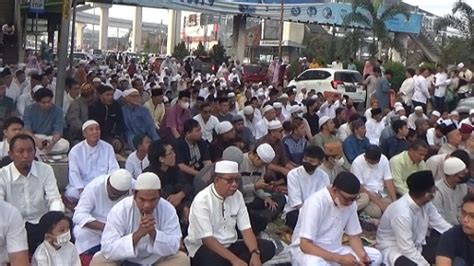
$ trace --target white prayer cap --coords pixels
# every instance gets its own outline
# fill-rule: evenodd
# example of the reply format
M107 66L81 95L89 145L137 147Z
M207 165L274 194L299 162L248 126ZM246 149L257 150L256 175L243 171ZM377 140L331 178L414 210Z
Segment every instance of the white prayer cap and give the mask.
M405 116L400 116L400 120L405 121L407 121L409 119Z
M274 110L273 106L269 105L267 105L262 109L264 110L262 110L265 115L266 112L273 111Z
M158 176L155 174L151 172L146 172L139 175L136 180L135 186L135 190L156 190L161 189L161 182Z
M40 89L44 87L41 85L36 85L36 86L32 88L33 93L34 93Z
M454 157L449 157L451 158L446 159L443 166L443 170L446 175L454 175L459 173L465 170L466 168L466 166L462 160L458 158Z
M254 110L252 106L248 105L249 106L245 106L243 109L243 111L244 115L249 115L253 113L254 111Z
M398 112L402 110L406 110L402 107L404 106L398 106L395 108L395 112Z
M291 114L296 113L301 111L301 109L299 105L292 105L289 109L289 111Z
M99 126L98 122L94 120L87 120L87 121L83 123L82 127L82 131L84 131L88 127L92 125L97 125Z
M421 106L417 106L413 109L416 111L423 111L423 108Z
M231 92L227 94L227 97L230 98L235 97L235 93L233 92Z
M279 109L283 107L282 103L280 102L275 102L274 101L273 106L275 109Z
M268 124L268 130L274 130L282 128L282 123L278 120L275 119L275 120L270 121Z
M455 111L453 111L449 114L452 116L456 115L459 116L459 112Z
M433 110L431 114L437 117L441 117L441 115L439 111Z
M470 109L469 114L470 115L474 114L474 109Z
M331 119L329 116L321 116L323 117L319 118L319 128L320 128L327 122Z
M284 99L288 99L289 98L288 94L285 93L281 95L280 98Z
M215 167L215 173L224 174L238 174L239 172L238 162L230 161L222 160L224 161L220 161L216 162Z
M265 143L260 145L259 145L256 150L256 152L258 156L264 163L268 163L272 162L275 156L275 152L274 150L269 144Z
M403 106L403 104L399 102L395 102L394 104L394 108L401 107Z
M128 89L124 91L123 92L124 97L126 97L132 94L139 94L139 91L137 89L131 88L133 89Z
M110 185L115 189L121 191L127 191L129 190L131 186L132 176L128 170L124 169L119 169L117 170L112 172L109 178Z
M97 77L93 79L92 82L97 82L101 83L101 79Z
M216 129L216 133L220 135L228 132L232 130L233 129L233 125L228 121L224 121L217 124Z
M458 64L457 67L459 69L461 69L465 66L464 63L463 64L462 62Z

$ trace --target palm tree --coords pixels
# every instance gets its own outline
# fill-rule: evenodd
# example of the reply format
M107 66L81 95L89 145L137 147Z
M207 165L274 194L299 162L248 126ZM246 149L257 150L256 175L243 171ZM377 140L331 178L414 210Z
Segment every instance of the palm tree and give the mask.
M434 25L435 31L444 30L448 27L455 29L470 45L470 47L474 47L474 11L472 7L466 3L461 1L459 1L454 3L451 15L447 15L444 17L436 20ZM474 57L473 59L471 55L471 61L473 61Z
M382 5L381 1L367 0L352 0L352 12L346 15L344 19L344 25L349 26L352 24L358 24L365 28L370 29L374 41L370 49L373 57L380 52L382 43L388 43L392 41L389 36L386 26L386 22L391 19L400 14L405 16L408 21L409 17L409 12L403 5L392 5L387 7Z

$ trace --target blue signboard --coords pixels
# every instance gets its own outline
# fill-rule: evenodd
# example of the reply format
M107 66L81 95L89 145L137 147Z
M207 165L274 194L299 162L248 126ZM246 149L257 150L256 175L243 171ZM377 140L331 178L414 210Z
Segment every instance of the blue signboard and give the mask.
M113 0L115 4L137 5L149 7L162 8L191 11L210 14L233 15L243 14L249 16L276 19L280 19L281 7L280 0ZM284 0L284 20L289 21L308 23L328 24L340 26L344 25L343 21L345 16L353 11L351 4L328 3L324 0ZM408 20L402 15L398 15L387 21L386 26L389 31L418 34L421 30L422 22L422 14L411 13ZM358 27L363 27L366 25L359 25L354 23L349 26Z

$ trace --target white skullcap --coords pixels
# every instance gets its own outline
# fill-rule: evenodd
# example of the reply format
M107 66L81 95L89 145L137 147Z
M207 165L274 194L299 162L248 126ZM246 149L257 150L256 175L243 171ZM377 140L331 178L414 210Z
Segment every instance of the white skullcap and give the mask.
M82 131L83 131L88 127L92 125L97 125L99 126L98 122L94 120L87 120L87 121L83 123L82 127Z
M279 109L283 107L282 103L280 102L274 102L273 104L273 108Z
M407 121L409 119L405 116L400 116L400 120L405 121Z
M124 97L126 97L132 94L139 94L139 91L137 89L131 88L133 89L128 89L124 91L123 92Z
M228 121L223 121L216 125L216 133L219 134L223 134L228 132L232 130L233 129L233 125Z
M231 92L226 95L228 96L226 97L231 98L236 96L234 92Z
M100 82L101 83L102 82L100 78L97 77L93 79L92 82Z
M239 173L239 169L238 164L237 162L223 160L223 161L216 162L215 167L215 173L224 174L237 174Z
M462 63L460 63L457 65L458 69L460 69L464 67L465 66L464 63L460 62Z
M243 111L244 115L249 115L253 113L254 111L254 110L252 106L248 105L249 106L245 106L243 109Z
M403 106L398 106L395 108L395 112L398 112L402 110L405 110Z
M274 130L282 128L282 123L278 120L273 120L268 123L268 130Z
M431 114L437 116L437 117L441 117L441 115L439 111L434 110L434 112L433 110Z
M449 114L452 116L455 115L459 115L459 112L455 111L453 111Z
M280 98L284 99L288 99L289 98L288 94L285 93L281 95Z
M292 105L291 107L290 105L289 111L291 114L296 113L302 111L299 105Z
M465 170L466 168L466 166L462 160L458 158L454 157L449 157L451 158L446 159L443 166L443 170L446 175L454 175Z
M399 102L395 102L394 104L394 108L401 107L403 106L403 104Z
M331 119L329 116L321 116L323 117L319 118L319 128L320 128L327 122Z
M274 110L273 106L269 105L267 105L262 109L264 110L262 110L265 115L266 112L273 111Z
M161 189L161 182L158 176L155 174L151 172L146 172L139 175L136 180L135 186L135 190L156 190Z
M36 85L36 86L32 88L33 93L34 93L40 89L44 87L41 85Z
M474 109L470 109L469 114L470 115L474 114Z
M272 162L275 156L275 152L274 150L269 144L265 143L260 145L259 145L256 150L256 152L258 156L263 162L268 164L268 163Z
M121 191L127 191L129 190L131 186L132 176L128 170L124 169L119 169L112 172L109 178L110 185L115 189Z
M417 106L413 109L416 111L423 111L423 108L421 106Z

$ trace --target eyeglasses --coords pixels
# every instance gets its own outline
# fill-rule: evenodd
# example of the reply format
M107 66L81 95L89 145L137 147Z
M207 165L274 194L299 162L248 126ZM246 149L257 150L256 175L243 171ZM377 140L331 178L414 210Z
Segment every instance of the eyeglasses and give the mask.
M361 196L362 195L358 194L355 196L346 196L343 192L338 190L339 192L339 193L344 201L345 202L353 202L361 198Z
M219 178L226 181L228 185L229 184L233 184L234 183L239 184L240 182L240 177L235 178L231 178L217 177Z

